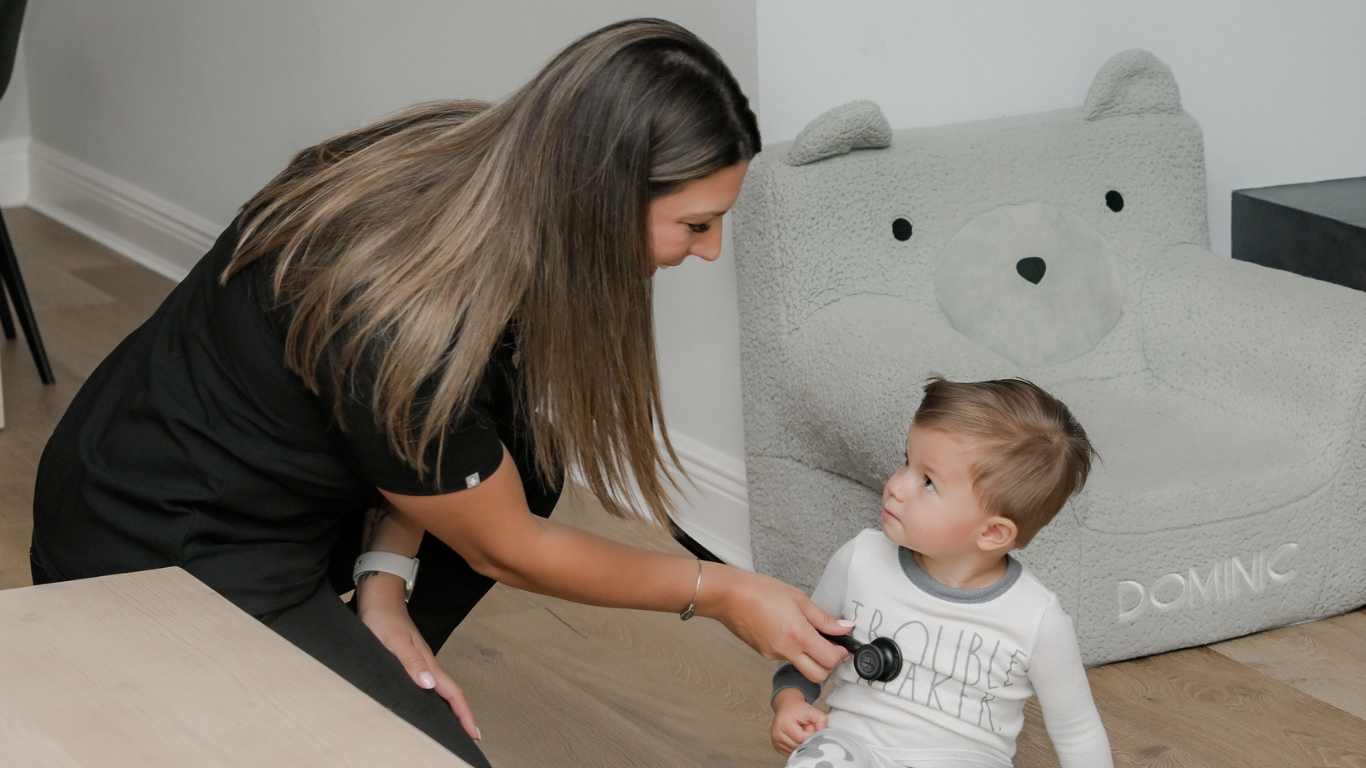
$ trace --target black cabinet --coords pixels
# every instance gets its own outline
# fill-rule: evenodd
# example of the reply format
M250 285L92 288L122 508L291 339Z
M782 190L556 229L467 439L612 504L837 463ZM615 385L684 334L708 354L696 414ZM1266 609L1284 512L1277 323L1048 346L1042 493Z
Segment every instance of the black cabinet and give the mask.
M1232 257L1239 259L1366 291L1366 177L1362 177L1233 191L1232 197Z

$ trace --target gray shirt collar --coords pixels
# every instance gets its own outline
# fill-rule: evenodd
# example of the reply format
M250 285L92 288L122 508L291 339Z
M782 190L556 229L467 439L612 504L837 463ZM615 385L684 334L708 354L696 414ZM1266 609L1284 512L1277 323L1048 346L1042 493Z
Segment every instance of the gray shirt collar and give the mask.
M994 583L985 587L974 589L955 588L944 584L936 580L921 568L910 549L899 546L899 560L902 571L914 585L930 595L947 601L961 603L986 603L1005 593L1019 578L1023 569L1018 560L1007 554L1007 572Z

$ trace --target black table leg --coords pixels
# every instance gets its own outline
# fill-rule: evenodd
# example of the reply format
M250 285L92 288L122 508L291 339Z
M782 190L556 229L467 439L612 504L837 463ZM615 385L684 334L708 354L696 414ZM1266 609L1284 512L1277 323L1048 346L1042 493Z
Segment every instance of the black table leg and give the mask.
M40 335L11 241L1 213L0 215L0 248L3 252L0 274L14 304L20 325L23 330L42 382L49 385L54 384L55 380ZM13 338L11 324L6 322L7 337Z
M7 301L3 282L0 282L0 325L3 329L3 334L6 339L13 339L16 335L15 325L10 313L8 299ZM0 281L3 281L3 275L7 273L7 262L0 260Z

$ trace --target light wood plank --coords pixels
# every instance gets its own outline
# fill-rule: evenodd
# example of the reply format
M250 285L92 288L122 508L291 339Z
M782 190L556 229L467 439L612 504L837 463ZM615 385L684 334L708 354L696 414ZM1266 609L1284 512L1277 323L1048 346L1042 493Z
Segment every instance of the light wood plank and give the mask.
M95 369L124 338L147 320L150 313L118 302L108 302L103 304L71 306L35 311L50 357L76 373L81 381L87 378Z
M651 729L696 763L709 766L781 766L784 761L773 749L767 735L772 716L768 701L773 666L714 621L699 618L684 624L674 614L604 609L555 600L539 610L504 615L481 623L480 634L497 640L499 646L519 653L555 670L558 675L642 729Z
M91 239L30 208L4 208L3 215L22 269L31 261L41 260L67 271L131 264L129 260Z
M7 718L10 740L0 751L7 755L31 755L33 760L18 765L49 765L48 757L64 754L72 765L108 768L168 766L317 767L395 765L462 766L462 761L180 569L166 569L0 592L0 712L19 713L18 719Z
M21 262L21 272L34 313L64 307L112 303L114 298L71 273L61 269L42 259L30 258Z
M1361 718L1366 719L1366 612L1358 610L1341 616L1240 638L1210 646L1213 650Z
M1209 649L1194 648L1090 670L1091 686L1119 765L1218 766L1281 768L1288 766L1366 766L1366 722Z
M713 768L695 762L653 731L621 717L618 712L560 676L552 666L518 648L507 648L500 640L466 624L443 647L439 663L462 685L483 735L481 746L493 766L588 768Z
M174 281L152 273L140 265L130 264L121 264L110 266L78 270L71 273L77 278L115 300L148 316L156 310L175 286Z

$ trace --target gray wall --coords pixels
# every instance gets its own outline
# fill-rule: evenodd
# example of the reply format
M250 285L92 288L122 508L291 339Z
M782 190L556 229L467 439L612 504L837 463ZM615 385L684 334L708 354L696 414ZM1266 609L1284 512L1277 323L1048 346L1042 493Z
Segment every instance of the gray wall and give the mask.
M32 4L27 22L30 106L33 142L221 226L301 148L419 101L463 97L497 100L527 81L552 55L577 36L612 21L641 16L661 16L688 26L720 51L752 99L757 99L758 67L754 0L635 0L460 2L449 0L239 0L229 3L194 0L46 0ZM742 495L743 430L740 407L738 325L733 264L728 256L712 266L696 260L660 276L656 309L667 421L693 455L707 461ZM694 517L742 549L747 547L747 520L728 511L693 510Z
M21 39L11 79L4 96L0 101L0 205L7 206L23 205L28 195L29 180L28 165L28 139L30 130L24 45Z
M30 135L30 125L28 91L25 58L25 43L21 40L11 80L3 98L0 102L0 141L11 139L25 138Z

